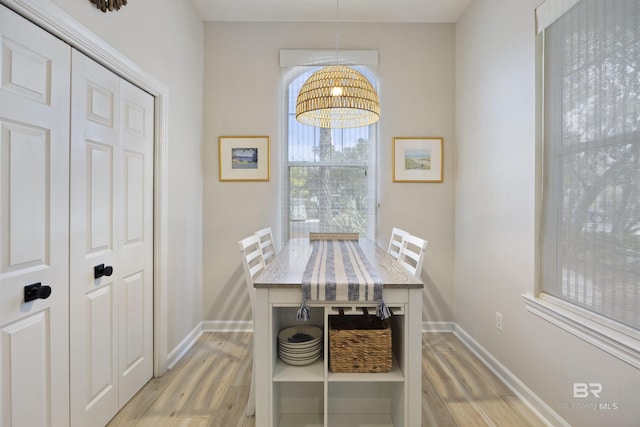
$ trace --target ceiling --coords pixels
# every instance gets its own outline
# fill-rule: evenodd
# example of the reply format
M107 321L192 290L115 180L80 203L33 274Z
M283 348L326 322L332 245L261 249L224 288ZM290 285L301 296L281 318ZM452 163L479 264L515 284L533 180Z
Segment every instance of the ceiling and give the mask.
M204 21L215 22L336 22L337 6L339 6L339 22L409 22L432 23L452 23L458 20L472 0L191 0L194 7Z

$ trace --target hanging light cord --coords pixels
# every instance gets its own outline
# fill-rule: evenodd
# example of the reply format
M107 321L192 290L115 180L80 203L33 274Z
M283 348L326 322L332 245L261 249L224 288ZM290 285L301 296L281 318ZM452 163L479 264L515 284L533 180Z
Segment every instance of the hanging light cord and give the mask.
M377 122L380 116L380 110L378 94L367 78L355 69L345 65L340 65L339 51L340 47L340 9L339 0L336 0L336 64L327 66L314 72L300 88L296 102L296 120L304 124L324 128L350 128L367 126Z
M340 31L339 20L339 0L336 1L337 4L336 9L336 65L339 65L339 35Z

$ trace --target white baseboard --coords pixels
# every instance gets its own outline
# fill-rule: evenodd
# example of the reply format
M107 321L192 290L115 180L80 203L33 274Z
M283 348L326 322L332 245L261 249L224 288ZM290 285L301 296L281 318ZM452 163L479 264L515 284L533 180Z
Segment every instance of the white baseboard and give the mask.
M168 369L172 369L172 368L184 355L193 345L202 334L203 333L202 322L200 322L194 328L174 349L170 351L167 357L167 363Z
M455 326L455 322L431 321L422 322L422 333L435 332L444 332L453 333Z
M202 321L167 355L167 363L168 369L172 368L196 342L203 332L253 332L253 321Z
M253 321L222 321L210 320L208 321L202 321L202 327L203 331L208 332L253 332Z
M545 423L550 426L571 426L567 422L542 400L518 378L503 365L458 325L454 324L453 334L472 352L508 387Z

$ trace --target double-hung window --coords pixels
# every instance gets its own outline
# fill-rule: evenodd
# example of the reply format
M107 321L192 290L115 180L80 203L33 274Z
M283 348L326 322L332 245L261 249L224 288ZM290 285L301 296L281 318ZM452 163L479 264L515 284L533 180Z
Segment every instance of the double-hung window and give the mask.
M283 222L289 238L307 237L309 232L357 232L363 236L373 238L375 226L375 181L376 125L344 129L327 129L300 124L295 117L296 101L299 90L312 73L320 69L323 65L296 65L283 68L285 119L284 169ZM350 65L368 78L375 87L375 77L370 67ZM310 51L307 55L312 57L318 53ZM329 57L335 60L335 52Z
M620 337L624 347L628 337L638 337L640 330L640 2L636 0L573 0L574 5L544 29L544 115L544 166L540 285L541 297L581 315L583 320L572 325L573 332L584 333L586 325L606 325ZM538 10L538 24L548 18ZM543 6L568 3L548 0ZM629 349L617 347L621 354Z

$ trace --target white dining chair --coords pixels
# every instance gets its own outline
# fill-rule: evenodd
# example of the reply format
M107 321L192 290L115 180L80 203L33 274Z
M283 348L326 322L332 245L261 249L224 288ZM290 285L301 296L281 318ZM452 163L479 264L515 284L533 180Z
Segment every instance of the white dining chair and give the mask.
M424 261L426 249L428 241L413 235L409 234L404 236L398 260L408 271L419 279Z
M402 245L404 237L405 236L409 235L409 233L402 229L394 227L392 229L391 236L387 252L390 255L397 260L399 258Z
M265 265L262 255L260 239L256 233L239 241L239 245L242 256L243 265L245 276L245 281L250 300L251 308L252 320L255 319L255 290L253 284L254 280L258 273L264 269ZM255 358L253 358L253 364L250 391L246 409L246 415L251 416L255 414Z
M255 233L258 237L260 241L260 249L264 263L265 265L269 264L274 257L276 253L275 248L271 227L266 227L259 230Z

